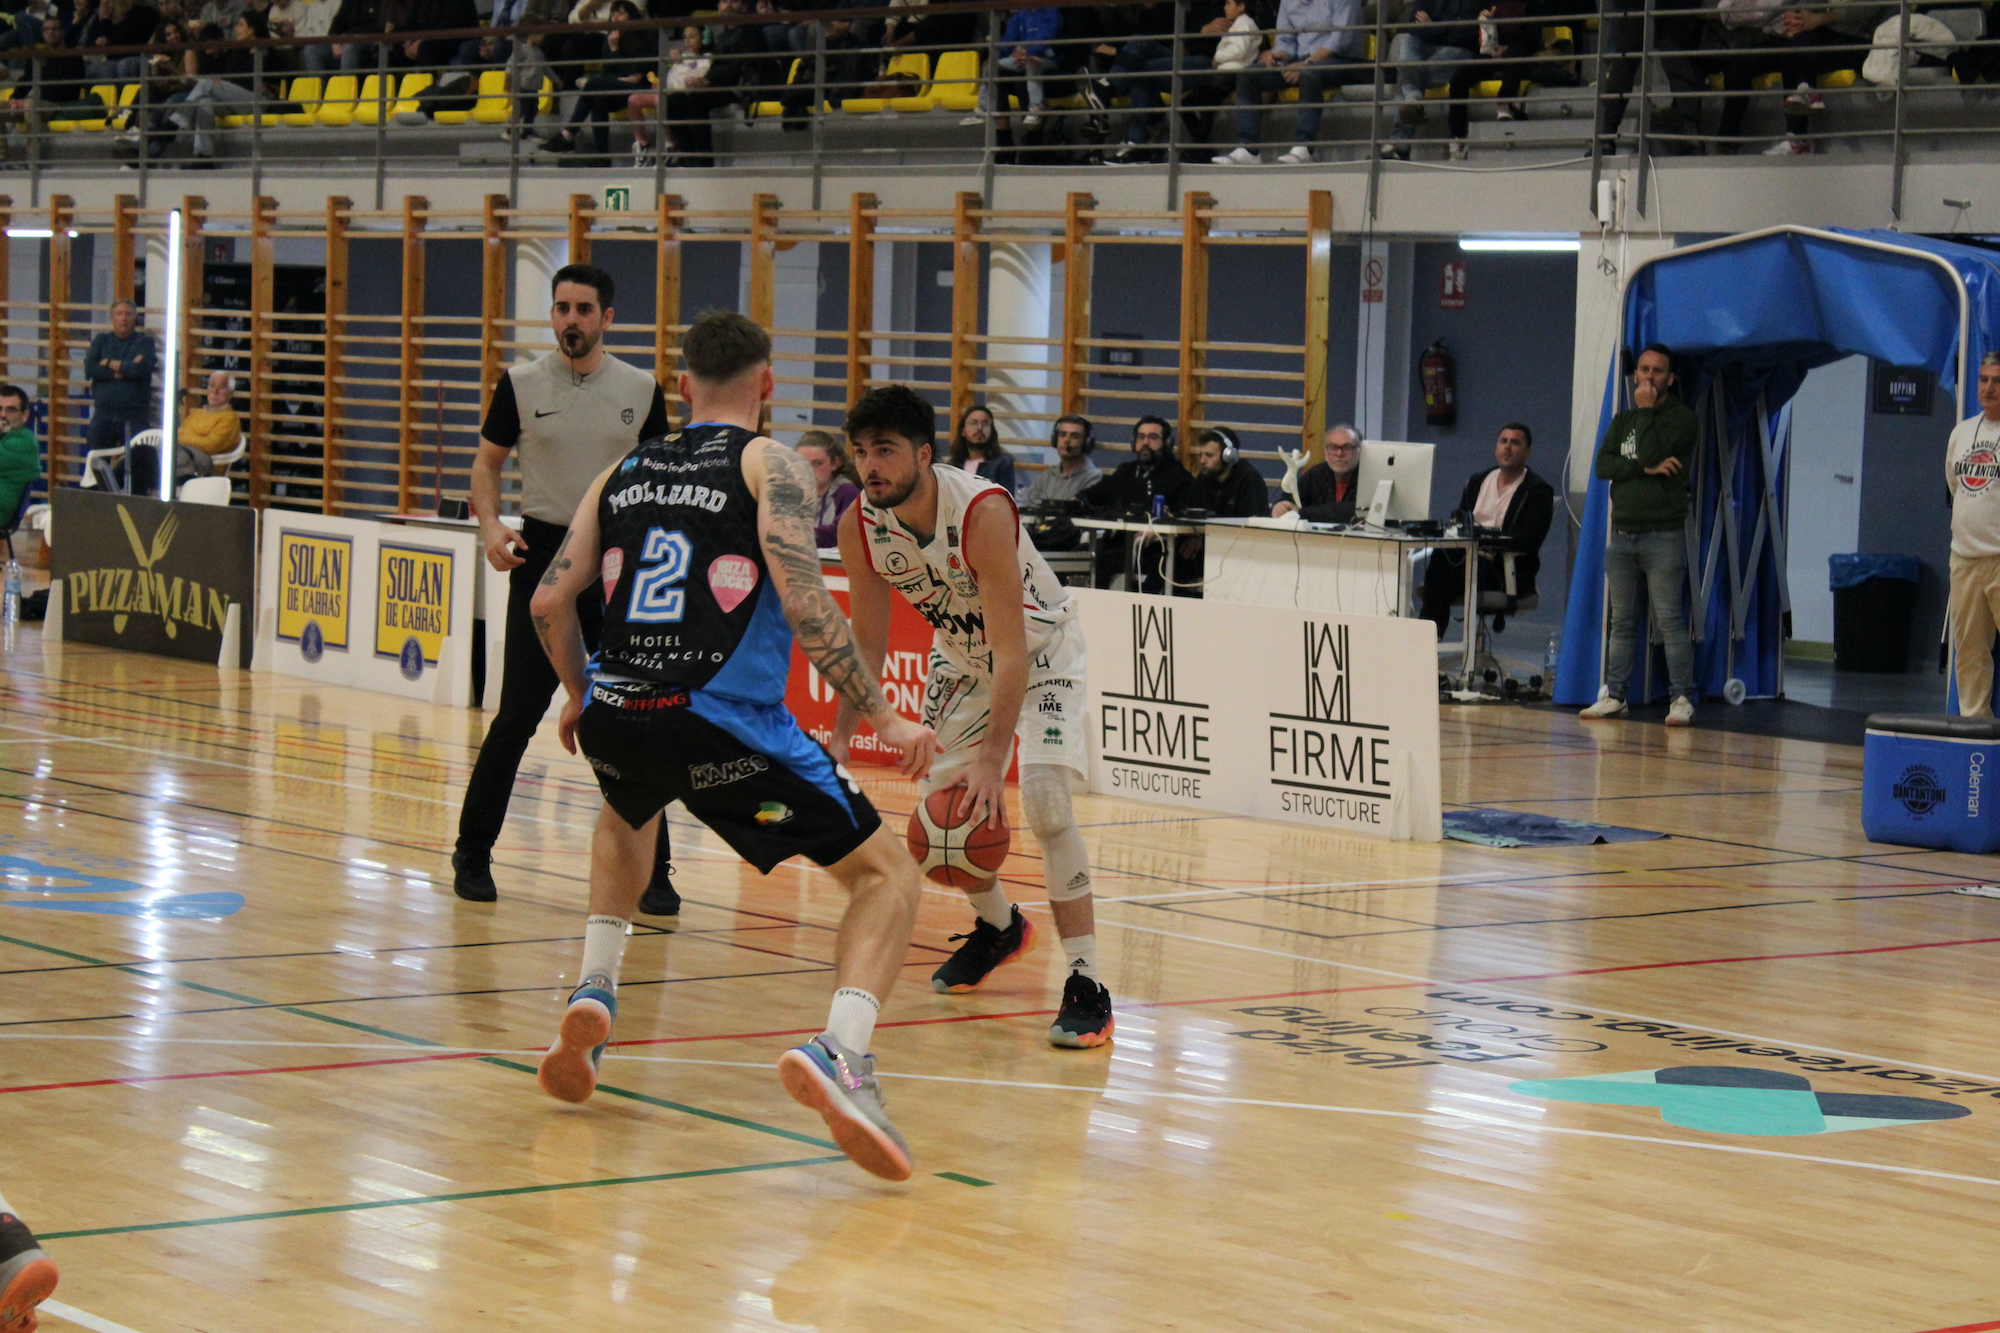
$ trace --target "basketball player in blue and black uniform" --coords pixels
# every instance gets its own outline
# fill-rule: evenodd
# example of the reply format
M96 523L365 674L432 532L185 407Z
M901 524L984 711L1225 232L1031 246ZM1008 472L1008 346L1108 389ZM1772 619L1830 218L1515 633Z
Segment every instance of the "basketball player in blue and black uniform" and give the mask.
M825 1033L781 1056L779 1070L788 1092L824 1117L835 1141L863 1169L896 1181L911 1175L909 1150L886 1118L868 1047L878 1012L905 960L919 898L919 873L902 840L886 829L854 780L802 731L783 704L793 640L843 701L866 717L914 780L928 772L935 735L893 711L856 648L848 622L823 584L815 539L818 488L803 457L757 431L773 382L768 334L740 314L712 311L696 320L682 342L687 368L678 381L693 422L681 432L644 442L591 483L532 603L533 622L568 693L558 735L572 753L580 743L607 801L595 829L581 978L538 1073L545 1092L571 1103L590 1097L615 1014L617 973L630 920L648 881L662 809L676 799L763 873L799 854L827 868L851 895L836 944L836 988ZM581 590L601 578L606 603L599 655L588 663L575 609Z

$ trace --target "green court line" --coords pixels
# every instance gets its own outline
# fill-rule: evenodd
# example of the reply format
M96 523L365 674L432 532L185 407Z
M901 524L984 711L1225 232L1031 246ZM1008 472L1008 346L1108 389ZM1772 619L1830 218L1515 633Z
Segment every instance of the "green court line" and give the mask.
M937 1177L963 1184L978 1187L988 1187L995 1183L959 1173L953 1172L940 1172L935 1173Z
M595 1091L807 1145L831 1149L837 1146L829 1140L600 1083ZM62 956L153 979L250 1004L269 1005L267 1001L176 978L164 977L143 970L143 965L122 965L7 935L0 935L0 942ZM438 1047L441 1043L292 1006L273 1005L275 1011L364 1032L418 1047ZM538 1072L534 1067L498 1057L478 1057L478 1062L531 1074Z
M808 1166L847 1161L844 1155L827 1156L659 1174L470 1191L402 1199L378 1200L257 1213L38 1234L41 1241L63 1240L160 1231L440 1203L450 1203L552 1192L674 1181Z

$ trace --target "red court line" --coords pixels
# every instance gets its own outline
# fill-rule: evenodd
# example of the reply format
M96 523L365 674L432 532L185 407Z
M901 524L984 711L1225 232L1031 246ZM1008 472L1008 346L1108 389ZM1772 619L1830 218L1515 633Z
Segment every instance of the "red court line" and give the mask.
M1927 1333L1990 1333L1994 1330L2000 1330L2000 1320L1987 1322L1956 1326L1949 1328L1925 1331Z

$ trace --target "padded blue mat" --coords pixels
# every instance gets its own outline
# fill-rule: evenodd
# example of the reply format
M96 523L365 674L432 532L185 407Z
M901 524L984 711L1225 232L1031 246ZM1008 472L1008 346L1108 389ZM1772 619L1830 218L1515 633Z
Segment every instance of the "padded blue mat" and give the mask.
M1657 832L1557 818L1543 815L1482 808L1446 811L1443 816L1444 834L1449 839L1496 847L1559 846L1631 842L1660 839L1668 836Z

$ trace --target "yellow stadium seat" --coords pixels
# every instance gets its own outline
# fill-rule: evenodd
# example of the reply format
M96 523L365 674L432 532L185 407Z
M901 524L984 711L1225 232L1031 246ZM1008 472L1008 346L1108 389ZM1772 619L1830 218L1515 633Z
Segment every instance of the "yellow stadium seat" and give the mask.
M374 126L385 111L394 110L393 75L386 86L381 75L366 75L362 82L359 95L353 106L352 119L354 124Z
M782 115L783 107L781 101L770 100L754 103L751 108L752 118ZM789 69L786 81L787 85L797 82L803 63L803 59L795 58Z
M283 125L300 127L309 126L315 123L320 103L322 80L317 76L301 76L292 80L288 90L288 99L299 105L300 111L281 113L278 118Z
M930 91L937 106L952 112L969 112L977 108L980 71L980 56L975 50L946 51L939 56Z
M502 70L487 70L481 72L478 85L478 97L471 113L440 113L436 118L442 122L448 114L469 115L474 122L482 124L505 124L509 118L509 103L506 72Z
M50 120L50 127L55 130L65 132L101 130L107 126L105 116L100 116L93 118ZM95 85L90 90L90 98L94 99L108 109L116 105L119 90L113 85Z
M919 91L910 95L888 99L889 109L899 112L920 112L932 110L937 103L930 86L930 56L924 52L895 58L889 67L892 71L897 68L897 61L907 62L902 68L918 77L920 85Z
M1542 29L1542 40L1545 47L1552 46L1561 41L1568 41L1574 44L1574 32L1569 26L1552 26Z
M1857 71L1850 69L1842 69L1828 72L1818 77L1816 84L1819 89L1837 89L1854 87L1858 80Z
M885 80L894 75L907 75L915 78L920 94L909 98L893 99L897 101L922 101L924 105L917 108L897 108L928 110L931 104L930 99L920 95L928 75L928 56L920 54L894 56L885 64L881 77ZM842 111L849 114L874 114L890 109L891 98L844 98L839 106Z
M323 96L316 110L319 124L331 127L346 127L354 123L356 116L357 76L342 74L328 77L325 82Z
M542 83L540 96L537 103L537 115L547 115L552 113L556 110L555 85L552 79L545 77Z
M1760 91L1774 90L1780 87L1781 75L1774 71L1754 77L1752 84L1753 88Z
M397 98L389 108L391 115L416 114L420 112L418 94L434 83L434 75L429 72L412 72L403 77Z

